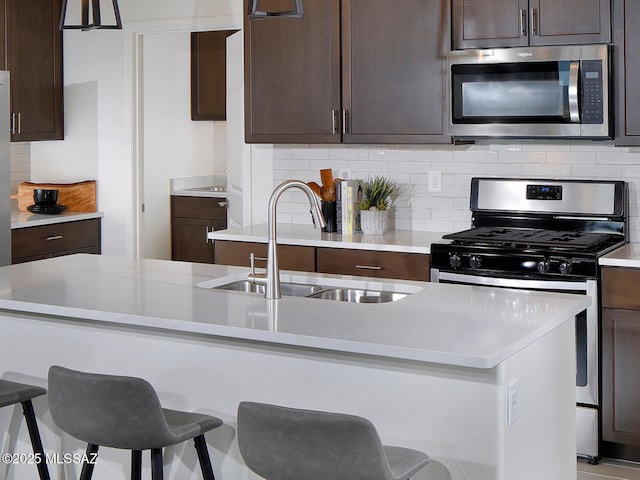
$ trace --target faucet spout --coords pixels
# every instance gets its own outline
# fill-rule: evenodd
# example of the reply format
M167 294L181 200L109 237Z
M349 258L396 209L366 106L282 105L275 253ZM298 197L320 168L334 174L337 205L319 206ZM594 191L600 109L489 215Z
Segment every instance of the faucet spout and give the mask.
M276 209L278 201L283 192L291 188L298 188L304 192L308 198L315 228L320 228L325 227L326 223L321 211L317 198L313 191L303 182L298 180L287 180L278 185L273 191L268 202L268 234L267 257L266 284L265 299L281 299L279 269L277 255Z

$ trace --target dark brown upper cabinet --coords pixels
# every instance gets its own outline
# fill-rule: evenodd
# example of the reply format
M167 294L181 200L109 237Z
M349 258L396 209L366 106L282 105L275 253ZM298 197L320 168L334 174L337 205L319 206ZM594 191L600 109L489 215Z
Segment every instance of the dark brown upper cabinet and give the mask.
M273 17L257 19L245 17L245 139L249 143L450 143L450 138L445 135L444 94L445 60L449 45L449 2L445 0L404 0L400 8L396 0L304 0L304 19ZM285 0L261 0L261 9L279 11L290 9ZM245 11L249 10L249 0L245 0Z
M535 45L557 45L607 43L611 42L611 0L453 0L453 21L452 42L455 49L507 47Z
M5 68L10 71L11 91L11 115L12 141L60 140L64 138L63 107L62 32L58 29L61 10L61 0L4 0L0 5L4 4L5 19L4 26L6 35L5 56Z
M638 27L640 20L640 3L636 0L614 0L613 18L614 36L614 90L616 110L615 135L615 144L629 146L640 145L640 83L638 79L640 75L640 31Z
M209 120L222 121L226 120L226 40L228 36L236 32L238 30L224 30L220 31L192 32L191 37L191 116L192 120Z

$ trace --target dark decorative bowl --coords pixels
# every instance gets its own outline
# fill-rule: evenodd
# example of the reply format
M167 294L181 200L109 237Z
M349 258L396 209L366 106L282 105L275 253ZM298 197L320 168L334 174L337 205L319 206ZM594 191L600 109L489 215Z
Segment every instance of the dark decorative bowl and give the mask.
M36 205L44 206L49 205L56 205L58 198L58 189L34 189L33 195L34 201Z

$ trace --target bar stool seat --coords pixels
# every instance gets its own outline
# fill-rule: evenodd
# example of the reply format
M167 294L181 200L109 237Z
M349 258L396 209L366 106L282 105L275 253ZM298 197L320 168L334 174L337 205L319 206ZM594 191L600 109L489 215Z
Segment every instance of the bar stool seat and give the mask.
M193 439L204 479L215 480L205 439L203 434L222 425L222 420L210 415L179 411L162 408L155 390L145 379L134 377L81 372L53 365L49 370L49 403L53 420L60 428L73 437L88 443L87 456L96 456L99 446L132 450L131 479L141 479L141 450L151 450L151 467L153 480L162 480L162 448ZM80 480L91 479L94 462L83 464Z
M38 473L41 480L49 480L50 478L46 461L45 453L43 448L34 410L32 402L32 399L46 394L47 390L41 387L0 379L0 408L21 403L32 446L34 452L40 460L37 464Z
M365 480L407 480L427 464L430 458L424 452L402 447L384 446L373 424L365 418L337 413L299 409L253 402L241 402L238 408L238 444L241 455L249 469L266 480L332 479Z

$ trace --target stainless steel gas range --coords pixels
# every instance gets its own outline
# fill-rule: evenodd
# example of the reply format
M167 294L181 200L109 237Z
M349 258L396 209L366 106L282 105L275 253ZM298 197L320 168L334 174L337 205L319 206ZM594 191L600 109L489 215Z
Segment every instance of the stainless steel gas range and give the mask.
M443 241L431 245L431 281L497 287L566 292L592 296L592 305L576 317L577 395L577 453L595 464L599 456L600 389L599 380L598 258L627 242L627 184L621 181L562 180L493 178L472 178L471 185L472 228L442 237Z

